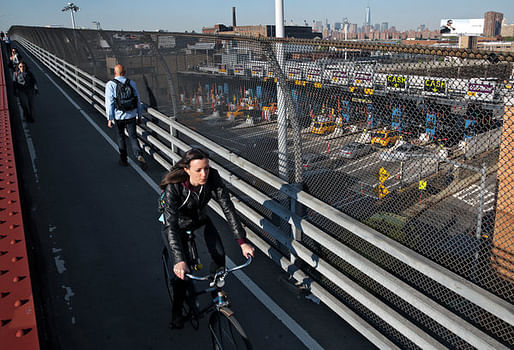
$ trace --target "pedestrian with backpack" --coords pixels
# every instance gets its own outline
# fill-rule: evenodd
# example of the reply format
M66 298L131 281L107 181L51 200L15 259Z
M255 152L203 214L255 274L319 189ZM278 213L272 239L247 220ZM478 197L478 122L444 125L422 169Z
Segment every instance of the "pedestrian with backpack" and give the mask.
M140 98L135 81L130 80L125 77L126 72L124 66L119 64L114 67L114 78L108 82L105 87L105 102L106 114L108 121L108 127L111 128L116 125L118 133L118 144L120 155L119 164L126 167L128 163L125 130L127 130L132 151L137 160L143 169L147 166L137 139L136 126L137 121L141 119L142 115Z

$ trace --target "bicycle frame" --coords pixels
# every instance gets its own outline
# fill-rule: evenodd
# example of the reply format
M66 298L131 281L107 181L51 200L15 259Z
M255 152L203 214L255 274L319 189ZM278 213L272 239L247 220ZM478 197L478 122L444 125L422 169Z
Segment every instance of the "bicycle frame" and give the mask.
M192 300L188 300L189 305L194 314L194 318L200 318L204 316L215 308L218 310L228 307L230 303L222 289L225 283L225 278L230 274L246 267L252 262L252 258L250 255L244 264L220 271L217 272L213 275L197 276L190 274L186 274L186 277L192 281L209 281L209 287L199 291L194 290L194 288L190 288L190 291L193 291ZM197 308L196 303L197 296L217 291L217 297L212 302L200 309ZM167 273L171 274L167 261L163 258L164 265L166 266Z
M234 313L230 308L230 303L223 289L225 282L225 278L231 273L248 266L252 261L252 257L248 255L248 260L243 264L230 269L225 269L206 276L197 276L190 274L186 274L187 279L186 288L185 310L189 321L194 329L199 329L199 319L209 313L209 317L208 326L211 337L213 348L217 350L222 350L228 346L231 350L235 346L242 349L251 350L252 346L244 330L234 315ZM173 297L170 291L171 272L166 248L163 252L163 265L165 269L165 277L171 302L173 302ZM200 308L198 297L199 295L216 292L216 297L204 307ZM195 289L194 281L209 281L209 286L203 290L197 291Z

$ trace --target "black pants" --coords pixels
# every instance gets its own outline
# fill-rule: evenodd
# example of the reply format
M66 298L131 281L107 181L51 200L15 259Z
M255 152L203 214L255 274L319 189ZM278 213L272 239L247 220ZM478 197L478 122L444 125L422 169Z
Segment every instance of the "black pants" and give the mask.
M130 118L132 119L120 120L116 120L115 122L117 129L118 140L118 144L120 155L120 159L123 161L127 161L127 151L125 129L126 129L128 134L130 143L133 153L136 158L141 155L141 150L138 142L136 130L136 118Z
M222 242L217 230L211 220L208 218L205 225L195 230L194 235L204 227L204 240L210 255L211 255L212 261L210 265L210 273L214 273L217 269L225 266L225 254ZM173 286L173 291L172 320L176 319L181 316L183 302L184 302L187 285L188 281L181 280L173 273L173 261L171 261L171 252L169 252L170 261L169 272ZM185 237L183 237L183 250L186 255L188 253ZM163 234L163 238L166 246L169 250L169 245L167 241L167 237ZM187 260L188 266L190 266L190 259L188 256Z
M34 93L33 89L19 89L19 93L18 91L20 103L23 111L24 116L27 121L32 121L34 120L33 115L33 109Z

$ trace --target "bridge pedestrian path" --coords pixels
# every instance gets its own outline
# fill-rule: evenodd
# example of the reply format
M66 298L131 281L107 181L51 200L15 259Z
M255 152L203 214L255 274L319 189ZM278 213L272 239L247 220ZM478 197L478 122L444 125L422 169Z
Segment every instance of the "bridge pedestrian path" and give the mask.
M166 170L150 159L148 169L144 172L132 160L129 167L119 166L114 129L107 129L105 118L85 102L54 75L22 49L22 53L37 79L40 93L35 100L34 124L25 122L11 88L9 99L26 227L41 347L52 349L205 349L210 341L204 319L198 332L189 327L178 332L168 329L170 314L160 261L161 243L157 210L158 182ZM258 252L255 261L245 272L253 282L251 288L234 277L228 281L227 288L238 318L245 328L256 349L310 349L373 348L368 341L326 307L303 297L287 283L285 272ZM242 257L223 220L211 213L221 233L229 258L236 263L242 262Z

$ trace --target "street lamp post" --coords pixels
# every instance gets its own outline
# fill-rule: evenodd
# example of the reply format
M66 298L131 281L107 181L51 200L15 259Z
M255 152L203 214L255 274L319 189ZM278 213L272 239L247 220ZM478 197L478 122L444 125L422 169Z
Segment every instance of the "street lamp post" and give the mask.
M100 24L100 22L98 21L92 21L92 23L96 25L96 30L100 30L101 29Z
M344 22L344 37L345 35L344 39L346 43L347 40L347 38L348 28L349 22L347 18L345 18L343 22ZM345 47L345 61L347 58L347 50Z
M71 13L72 25L73 29L75 29L75 25L74 12L78 12L80 9L79 7L74 4L69 2L62 10L63 12L70 11Z

